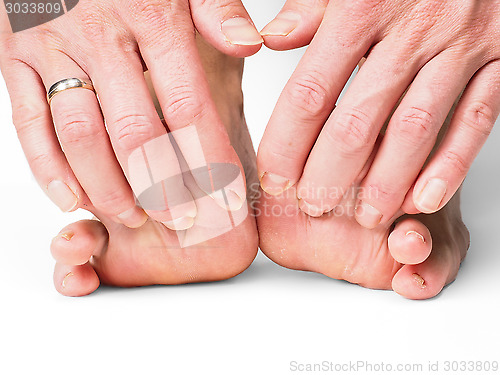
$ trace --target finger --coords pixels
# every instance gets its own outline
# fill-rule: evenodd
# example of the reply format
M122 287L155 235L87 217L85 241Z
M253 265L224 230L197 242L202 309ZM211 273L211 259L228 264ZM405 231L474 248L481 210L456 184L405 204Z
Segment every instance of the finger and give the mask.
M294 185L301 176L307 158L325 122L330 115L337 99L351 74L362 57L370 47L376 32L376 28L348 27L343 22L345 10L338 7L342 3L335 2L326 10L325 20L283 91L274 110L259 147L258 158L258 169L263 191L276 195ZM332 65L332 61L339 62Z
M413 192L410 196L413 200L415 205L421 212L430 213L438 211L451 199L462 183L473 162L489 135L500 113L500 61L497 60L486 65L477 72L467 87L456 109L445 137L416 182Z
M82 265L74 266L56 263L53 278L56 290L63 295L68 296L82 296L87 295L95 291L99 287L100 281L93 267L88 262Z
M71 167L90 200L96 208L119 223L135 228L142 226L147 219L147 215L136 206L134 197L130 187L116 159L107 134L99 105L95 93L86 89L75 89L61 92L52 98L51 105L52 115L62 148ZM66 56L62 54L58 54L46 58L44 66L39 69L47 89L53 84L63 79L76 77L89 81L88 77L82 69Z
M92 256L97 254L103 250L108 240L108 233L103 224L96 220L84 220L67 226L52 240L51 247L51 253L58 263L68 265L82 265L88 262Z
M265 44L268 48L275 50L287 50L302 47L309 44L317 31L323 19L329 0L288 0L277 16L261 30L261 34L264 38Z
M422 223L414 219L405 219L397 224L395 228L388 238L388 244L391 254L396 261L403 264L418 264L423 262L428 258L431 253L432 247L432 237L427 227Z
M262 46L263 40L242 3L238 0L190 0L192 18L196 28L207 41L222 52L235 57L246 57L255 54Z
M172 133L174 139L201 189L212 197L222 207L236 211L241 208L246 199L246 189L241 164L230 142L225 128L216 111L196 45L192 23L187 8L182 12L170 14L170 24L176 24L175 32L179 35L178 45L167 39L150 39L144 36L138 38L143 57L149 69L154 87L167 124ZM227 182L225 173L219 174L229 163L239 172ZM222 194L219 190L223 186L227 194ZM173 69L173 67L183 67L180 69Z
M391 220L401 207L407 193L417 178L424 164L435 144L440 129L443 125L451 108L474 72L473 64L466 64L462 63L463 53L459 53L448 51L437 56L421 69L405 96L392 116L386 131L382 144L368 175L361 184L358 207L370 206L369 215L362 215L364 210L357 210L356 218L359 224L370 229L381 223L385 223Z
M72 171L61 148L55 132L53 123L46 97L46 92L39 76L31 67L19 61L10 61L4 67L5 79L12 103L13 120L21 144L31 169L37 181L48 196L63 212L75 211L89 200Z
M400 55L404 50L397 55L390 55L394 41L387 39L374 47L348 89L322 130L314 147L310 154L297 190L305 213L316 216L332 210L341 200L344 193L357 177L368 159L381 129L392 110L420 67L415 58L407 58ZM373 209L365 205L363 209L363 215L375 216L380 219L379 214L375 214ZM406 58L406 64L400 64Z
M168 141L167 131L156 111L145 80L141 63L136 55L128 54L117 48L110 51L103 62L103 57L96 58L90 65L90 73L100 100L111 142L116 156L139 203L152 218L163 223L186 217L193 218L196 214L196 206L189 192L183 183L180 169L174 149ZM183 201L180 205L169 204L179 200ZM168 179L168 190L164 184ZM112 63L109 56L113 56Z

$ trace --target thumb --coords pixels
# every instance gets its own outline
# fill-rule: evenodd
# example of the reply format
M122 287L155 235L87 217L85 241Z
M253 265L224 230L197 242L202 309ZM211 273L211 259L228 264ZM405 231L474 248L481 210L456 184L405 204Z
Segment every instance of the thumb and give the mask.
M196 28L206 41L223 53L235 57L246 57L254 54L259 51L264 41L240 0L190 0L192 18Z
M276 50L287 50L302 47L309 44L317 31L320 25L329 2L329 0L288 0L278 15L268 24L264 28L261 33L265 41L265 45L270 48Z

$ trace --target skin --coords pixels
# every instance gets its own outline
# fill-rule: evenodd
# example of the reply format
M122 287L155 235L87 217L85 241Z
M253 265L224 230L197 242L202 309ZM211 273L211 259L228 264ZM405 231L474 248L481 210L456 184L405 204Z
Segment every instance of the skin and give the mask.
M167 134L167 130L173 131L192 126L197 130L207 163L230 163L241 166L211 97L209 86L196 45L195 27L210 43L226 54L239 57L252 55L260 49L262 40L240 1L162 0L118 1L114 0L82 1L70 12L48 23L12 34L4 7L0 5L0 67L11 97L14 123L26 156L36 178L45 192L64 211L93 207L115 222L134 228L144 225L148 217L135 201L136 186L144 182L134 180L131 156L144 145ZM149 216L173 229L185 229L172 224L177 220L190 219L191 226L196 213L196 206L183 180L178 177L170 194L185 197L184 209L172 210L163 196L157 197L167 208L146 210ZM54 97L49 107L45 93L54 82L73 77L92 81L99 98L91 91L83 89L65 91ZM179 176L180 170L173 147L164 147L160 158L168 161L165 165L151 166L169 177ZM167 127L162 123L152 100L143 72L148 68ZM243 180L234 193L240 198L239 208L245 199L245 188ZM188 166L199 162L188 157ZM216 199L217 203L224 206L226 202Z
M247 130L242 111L243 99L241 89L242 62L222 55L200 44L201 54L210 84L212 95L246 173L249 201L259 223L260 247L270 259L285 267L316 272L371 288L392 289L407 298L422 299L433 297L455 278L468 246L468 233L461 220L458 193L443 210L436 214L402 217L396 222L370 230L360 226L353 217L354 195L342 201L342 212L314 219L300 211L293 187L279 197L264 193L258 188L255 153ZM151 220L139 229L130 229L115 223L108 217L96 212L100 220L82 221L67 226L52 242L51 251L57 262L54 273L55 288L65 296L79 296L92 293L101 283L126 287L155 284L175 284L219 280L234 276L249 266L255 256L258 241L254 218L250 216L243 223L224 235L184 249L178 249L178 239L174 232ZM216 205L208 200L208 206L197 202L200 219L206 218L211 222L217 219ZM369 169L369 163L363 172Z
M245 214L245 219L238 225L222 235L188 246L180 247L180 239L195 236L198 231L213 231L220 219L227 218L228 212L211 199L207 197L196 201L198 213L194 225L187 230L176 232L151 219L139 228L133 229L117 223L104 213L91 206L86 208L96 216L95 220L86 220L67 225L51 242L51 252L56 261L54 279L55 289L65 296L82 296L92 293L102 284L125 287L131 287L158 284L178 284L217 281L233 277L249 267L256 255L258 247L258 236L254 214ZM198 37L197 44L203 65L207 75L212 97L229 136L232 146L242 162L248 186L258 185L256 171L256 157L242 112L241 78L243 70L243 60L220 54ZM186 186L191 191L199 190L193 178L186 178ZM233 218L240 211L232 211Z
M303 212L311 216L318 217L334 209L342 201L342 193L348 191L373 153L377 138L386 119L390 117L386 132L369 170L359 184L361 195L357 197L355 217L359 224L370 229L392 222L400 209L407 213L431 213L443 208L461 185L472 163L488 136L500 111L500 1L426 0L417 2L364 0L358 1L313 1L289 0L275 20L262 30L266 46L278 50L293 48L311 43L280 97L259 148L258 169L263 189L270 194L277 195L294 186ZM432 158L428 159L430 152L437 144L437 136L450 110L460 96L447 133ZM343 97L337 102L340 93L357 64L365 56L366 60Z

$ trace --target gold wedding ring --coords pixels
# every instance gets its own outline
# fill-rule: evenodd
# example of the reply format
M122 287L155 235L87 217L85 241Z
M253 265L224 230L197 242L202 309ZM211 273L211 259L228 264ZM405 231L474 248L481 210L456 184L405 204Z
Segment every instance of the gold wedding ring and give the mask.
M94 87L92 83L78 78L70 78L68 79L64 79L53 84L50 88L47 94L47 99L50 106L50 104L52 99L58 94L66 90L80 88L88 89L95 93Z

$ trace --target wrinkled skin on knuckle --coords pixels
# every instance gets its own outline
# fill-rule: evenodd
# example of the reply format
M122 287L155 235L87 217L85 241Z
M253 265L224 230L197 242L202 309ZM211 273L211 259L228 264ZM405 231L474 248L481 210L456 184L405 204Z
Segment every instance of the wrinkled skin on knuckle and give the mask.
M459 121L459 125L471 129L480 135L485 140L490 134L497 119L497 117L490 105L487 104L481 101L476 101L467 108L461 110L457 115Z
M96 125L98 123L95 117L84 110L74 109L69 109L61 112L59 118L61 122L57 130L57 131L62 143L67 145L80 144L91 145L98 137L103 136L102 130Z
M321 135L325 134L331 143L340 149L344 154L356 157L365 152L368 148L372 146L372 136L373 130L370 118L366 114L359 110L352 108L343 111L335 116L332 126L325 127Z
M169 94L165 101L163 114L164 112L165 119L173 121L177 121L176 128L183 127L187 125L195 119L203 115L205 106L203 102L200 101L200 96L194 87L188 83L184 84L179 84L169 90Z
M313 119L316 119L325 117L327 112L331 111L334 104L328 89L324 83L326 81L321 78L321 74L314 72L316 73L306 73L295 79L288 92L288 99L292 107L304 112Z
M53 170L53 157L50 155L42 153L35 153L27 156L27 160L31 170L32 170L34 175L37 180L40 180L43 174Z
M192 25L188 0L130 0L125 3L125 6L118 4L121 16L129 26L135 36L140 44L159 43L162 41L168 41L171 35L164 35L167 30L174 30L176 34L182 34L187 31L186 27L191 26L194 35L194 29Z
M434 123L434 118L432 114L426 110L415 107L410 107L398 115L391 124L388 129L388 133L394 135L397 139L406 144L413 145L418 145L423 143L427 140L437 135L439 128Z
M38 127L46 121L46 110L44 103L31 103L24 101L19 103L12 108L12 120L15 125L17 133L19 137L28 136L32 132L34 128Z
M394 203L394 199L400 196L400 195L404 195L396 184L388 181L387 183L381 182L373 182L368 184L364 189L364 195L371 200L376 201L381 203L380 208L383 208L383 205L387 204L391 205Z
M111 216L118 215L122 212L117 208L123 207L125 201L127 203L127 196L126 191L121 190L117 189L110 189L102 192L104 194L100 194L89 197L91 199L92 203L97 210L103 213Z
M470 164L465 160L463 156L456 152L451 150L446 150L443 154L441 159L443 164L445 165L447 170L451 171L455 174L460 176L464 176L469 172Z
M154 138L154 131L151 120L146 116L142 115L128 114L117 118L117 119L112 122L113 131L116 135L115 146L122 151L128 153L132 152Z

